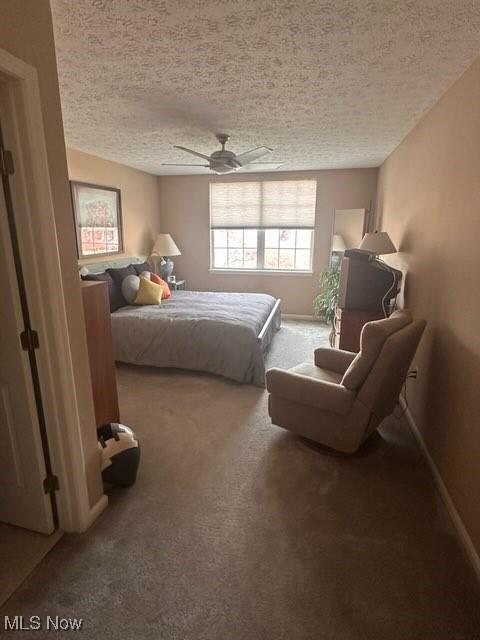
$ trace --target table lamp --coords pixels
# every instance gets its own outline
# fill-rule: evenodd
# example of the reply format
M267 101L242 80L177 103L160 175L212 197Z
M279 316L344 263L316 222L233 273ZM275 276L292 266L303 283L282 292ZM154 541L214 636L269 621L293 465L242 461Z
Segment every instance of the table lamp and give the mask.
M372 233L366 233L360 244L359 249L377 256L388 254L397 253L397 249L392 242L387 232L381 232L377 231Z
M151 256L161 257L160 263L157 267L157 272L165 281L173 274L174 264L170 257L173 256L181 255L181 253L170 234L159 234L151 251Z
M395 307L395 300L392 307L388 302L392 297L392 291L395 295L395 299L397 293L396 289L401 278L401 273L383 261L378 259L378 256L381 255L397 253L397 250L390 238L387 232L377 232L367 233L364 237L359 247L360 250L370 254L370 259L374 260L379 265L385 270L391 273L392 277L392 282L382 299L382 308L385 319Z
M343 237L339 234L334 234L332 244L332 252L340 253L345 252L346 248L346 246Z

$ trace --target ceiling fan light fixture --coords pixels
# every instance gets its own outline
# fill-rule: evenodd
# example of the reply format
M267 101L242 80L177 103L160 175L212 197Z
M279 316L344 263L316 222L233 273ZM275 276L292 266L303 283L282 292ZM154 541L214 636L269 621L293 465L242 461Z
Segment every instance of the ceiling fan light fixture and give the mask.
M225 149L225 144L229 141L230 135L223 133L216 133L216 137L222 146L221 150L214 151L210 156L201 153L179 145L173 147L201 158L207 161L208 165L198 165L175 163L162 163L163 166L198 166L208 168L218 175L232 173L242 169L248 170L255 167L255 162L272 153L273 149L269 147L263 146L258 147L238 155L231 151ZM265 164L274 165L277 163L260 163L259 161L258 165ZM273 166L274 169L279 167ZM278 166L282 164L278 162Z

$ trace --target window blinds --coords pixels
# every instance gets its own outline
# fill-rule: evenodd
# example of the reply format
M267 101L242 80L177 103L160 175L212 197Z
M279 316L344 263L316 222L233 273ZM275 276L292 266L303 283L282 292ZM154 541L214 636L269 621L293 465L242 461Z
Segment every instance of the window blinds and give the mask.
M316 180L305 180L238 182L230 183L216 182L210 183L210 228L313 228L315 224L316 194Z

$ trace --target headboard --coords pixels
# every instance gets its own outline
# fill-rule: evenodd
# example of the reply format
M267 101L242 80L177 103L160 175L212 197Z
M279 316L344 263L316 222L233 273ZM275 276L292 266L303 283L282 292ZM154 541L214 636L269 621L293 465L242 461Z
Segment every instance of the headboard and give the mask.
M87 263L79 264L79 271L83 276L87 273L97 274L102 273L109 268L118 268L125 267L131 264L140 264L147 261L148 256L126 256L124 257L112 258L104 262Z

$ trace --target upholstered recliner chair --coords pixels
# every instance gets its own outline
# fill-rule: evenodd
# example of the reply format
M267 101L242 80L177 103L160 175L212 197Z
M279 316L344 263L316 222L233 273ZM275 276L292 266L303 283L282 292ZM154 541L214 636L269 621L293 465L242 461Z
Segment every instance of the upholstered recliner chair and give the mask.
M274 424L334 449L352 454L394 409L426 324L420 320L414 321L407 309L393 313L389 318L367 323L362 329L360 353L356 354L347 351L325 348L315 349L314 364L304 363L287 370L274 368L267 371L267 388L269 392L269 414Z

